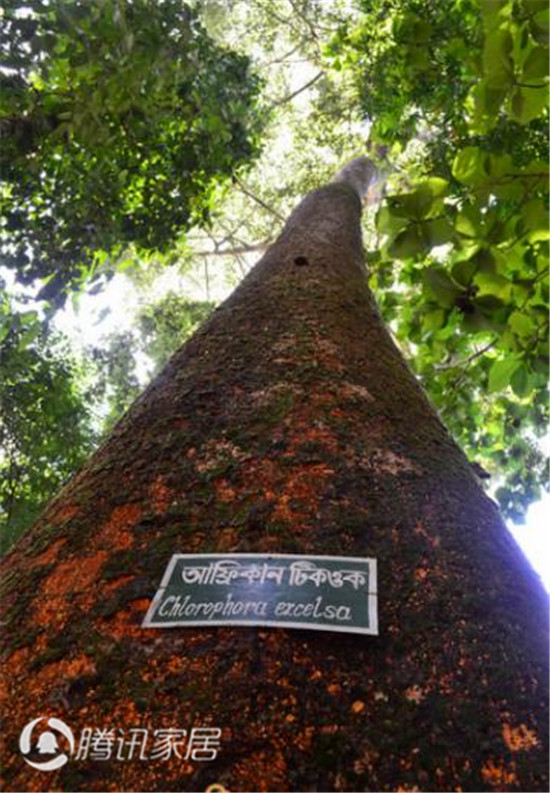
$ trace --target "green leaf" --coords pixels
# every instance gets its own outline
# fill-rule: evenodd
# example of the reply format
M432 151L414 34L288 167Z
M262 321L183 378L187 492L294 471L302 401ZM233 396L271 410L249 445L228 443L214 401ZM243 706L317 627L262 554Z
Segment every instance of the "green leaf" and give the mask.
M507 94L506 88L493 88L487 85L485 81L479 82L471 89L466 101L466 106L470 112L471 120L471 128L474 133L478 133L485 134L495 126L498 120L498 114L501 107Z
M488 160L486 163L486 170L490 176L497 179L503 176L513 174L514 172L514 166L510 154L506 153L502 154L490 154Z
M482 247L472 256L472 260L476 263L478 271L485 273L493 273L496 271L495 256L492 250L486 247Z
M395 235L407 225L407 219L401 215L396 214L390 205L384 204L379 210L376 216L376 229L383 234Z
M445 308L452 308L456 301L457 297L461 294L461 290L454 284L446 272L441 267L432 266L422 269L422 279L425 287L439 305Z
M530 16L530 20L531 32L536 42L548 48L549 38L549 10L547 2L545 1L543 9L537 13ZM531 0L531 2L536 2L536 0Z
M422 320L422 326L425 331L433 331L438 330L444 326L445 324L448 312L443 309L440 308L430 311L423 315Z
M437 177L432 177L418 184L413 191L388 197L387 202L392 214L396 216L419 220L428 218L440 213L442 206L442 199L446 194L448 187L448 181Z
M457 215L455 221L455 229L460 235L471 238L475 238L481 235L481 216L478 210L469 205L465 205Z
M30 311L23 312L19 315L19 319L22 325L31 325L35 323L38 317L37 311L32 310Z
M418 74L427 71L431 68L431 63L429 53L424 47L414 45L406 51L405 60L406 68Z
M510 384L515 394L520 398L526 396L531 389L530 379L528 370L525 364L521 363L519 367L514 371L510 379Z
M523 125L527 124L538 117L544 109L548 107L548 86L534 87L516 86L510 100L510 114L514 120Z
M512 282L503 276L493 272L482 272L478 271L474 278L474 283L478 286L479 290L477 294L478 297L486 295L494 296L504 301L509 301L511 294Z
M483 56L484 78L487 85L491 88L508 88L511 84L513 80L513 64L511 56L513 45L513 39L509 30L503 29L498 29L486 36L484 47Z
M429 220L423 224L424 231L424 235L428 242L429 246L434 247L450 242L454 236L454 230L452 225L444 218L439 218L437 219Z
M543 79L548 76L549 69L548 56L548 52L546 48L539 46L531 50L523 66L521 82L527 82L531 80L536 80Z
M452 278L460 285L466 287L470 285L477 270L477 262L472 259L459 261L453 265L451 272Z
M388 249L389 254L399 259L405 259L413 257L427 249L427 244L420 224L411 224L397 236Z
M527 240L532 243L550 239L550 235L548 221L548 213L542 199L534 198L527 202L522 209L519 223L517 229L519 234L528 229ZM522 229L520 230L519 224L521 224Z
M35 325L37 326L32 326L23 332L19 338L17 347L19 352L30 346L37 337L40 332L40 325Z
M509 325L516 335L523 337L528 337L534 332L534 326L531 317L519 311L514 311L510 316L508 320Z
M422 186L428 188L431 193L434 197L442 197L447 195L449 187L449 182L445 179L437 177L431 177L423 181Z
M467 185L476 185L487 179L487 173L485 169L486 153L477 147L470 146L461 150L454 159L452 167L452 172L456 179Z
M500 325L489 318L480 310L474 306L468 313L464 314L462 321L462 325L465 330L472 333L491 331L501 332L502 328Z
M422 219L429 212L433 202L433 196L429 190L419 188L412 192L390 197L388 199L388 205L392 214L399 217L404 217L410 219Z
M513 357L509 357L504 359L498 360L493 363L489 372L488 387L489 393L493 393L504 390L510 383L511 377L521 364L521 361Z

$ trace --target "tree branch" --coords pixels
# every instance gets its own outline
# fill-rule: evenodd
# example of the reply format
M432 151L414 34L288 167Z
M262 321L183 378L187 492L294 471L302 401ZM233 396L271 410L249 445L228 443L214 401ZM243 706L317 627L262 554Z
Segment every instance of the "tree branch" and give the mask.
M280 57L262 64L263 67L267 67L274 64L283 63L289 58L296 53L297 50L299 50L303 43L303 41L301 41L296 45L289 51Z
M525 83L518 82L514 83L519 87L523 87L533 89L543 88L547 88L548 87L548 83L531 84Z
M193 256L201 257L220 256L238 256L252 252L261 251L267 249L271 243L271 239L266 241L255 244L225 249L217 249L209 251L199 251L193 252Z
M434 370L441 371L466 366L474 360L482 355L490 349L494 347L498 340L499 339L493 339L492 341L466 358L455 363L443 364L438 364L434 365Z
M234 180L244 194L264 208L267 211L276 218L283 223L286 223L285 218L267 204L261 199L256 196L249 191L244 186L236 176L233 176Z
M311 21L305 15L302 11L297 8L295 2L292 0L288 0L294 12L306 25L308 27L315 42L318 43L318 37L317 32Z
M286 103L293 99L301 93L309 88L323 76L325 72L321 71L304 85L289 95L283 98L272 103L268 108L268 111L276 107Z

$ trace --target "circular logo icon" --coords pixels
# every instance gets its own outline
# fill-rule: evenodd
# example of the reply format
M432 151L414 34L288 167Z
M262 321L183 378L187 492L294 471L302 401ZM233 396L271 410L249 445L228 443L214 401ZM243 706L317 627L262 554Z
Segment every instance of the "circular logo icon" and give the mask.
M72 731L62 720L52 717L47 720L47 725L50 730L41 733L35 745L31 741L32 733L36 725L47 717L38 717L27 724L22 730L19 741L19 746L26 762L35 769L46 771L51 771L61 768L70 757L59 749L58 734L64 736L70 747L70 755L74 753L75 741ZM31 760L28 756L32 750L32 755L55 755L42 761Z

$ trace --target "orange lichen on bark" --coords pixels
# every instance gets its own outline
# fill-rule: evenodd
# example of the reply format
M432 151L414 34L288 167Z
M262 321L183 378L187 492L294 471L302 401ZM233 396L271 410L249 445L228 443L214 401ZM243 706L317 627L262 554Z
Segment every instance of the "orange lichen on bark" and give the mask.
M13 673L17 674L17 672L23 670L27 664L30 653L30 647L24 647L16 650L11 654L6 663L6 665L10 666Z
M134 580L135 576L130 574L126 575L121 575L114 579L102 583L102 588L104 593L107 594L117 590L118 589L133 580Z
M96 667L94 661L86 655L82 654L72 659L66 659L47 664L43 667L33 676L32 687L34 691L50 687L52 683L63 680L72 679L86 675L90 675L96 673Z
M502 762L497 762L491 759L482 766L481 775L484 782L495 789L505 789L503 786L515 785L518 781L515 771L515 765L512 761L509 768Z
M388 449L379 448L375 449L369 462L377 470L396 476L404 472L421 474L420 469L404 456L393 452Z
M162 659L151 658L141 672L140 677L144 683L154 683L159 693L165 680L174 676L183 677L194 685L202 681L207 685L216 663L214 658L207 659L203 657L191 658L183 656L172 656L168 662ZM153 629L148 632L152 638L158 635ZM190 639L191 645L194 640Z
M295 523L298 528L306 517L315 517L319 499L325 489L327 479L334 474L333 468L323 463L295 466L288 468L267 459L245 459L240 462L239 483L233 483L224 478L215 481L214 485L217 498L224 503L235 501L241 492L261 492L264 500L275 503L271 519ZM316 428L311 434L301 433L294 439L296 446L310 439L316 440L327 439L331 436L321 428ZM291 443L289 453L293 453Z
M118 702L115 708L107 718L106 723L110 722L117 725L117 727L140 727L143 717L136 705L132 700L123 700Z
M423 521L418 520L415 525L414 530L415 534L420 536L433 548L437 548L440 544L440 536L431 536L422 522Z
M529 750L538 746L539 742L536 733L524 724L520 724L518 727L514 727L508 723L504 723L502 730L503 738L510 751L515 752Z
M162 476L158 475L148 489L149 501L153 512L162 514L166 511L170 503L173 493L166 485Z
M140 520L142 513L142 509L140 505L135 503L128 503L114 508L106 522L102 525L93 542L93 547L107 547L114 550L121 550L130 547L133 543L133 536L129 530Z
M136 612L142 612L143 616L150 604L149 599L139 599L130 603L125 609L118 612L111 617L97 621L96 626L101 632L117 639L124 637L152 637L156 635L154 629L145 629L141 627L141 619L136 619Z
M225 503L228 503L235 500L236 495L236 491L230 487L228 482L225 478L215 483L216 493L219 500Z
M216 470L221 465L229 460L239 462L249 456L235 444L225 439L212 439L204 444L200 449L199 456L195 463L197 469L200 473L204 473Z
M426 695L428 690L421 687L417 685L413 685L405 690L405 698L409 701L418 704L424 699Z
M80 510L78 506L68 503L70 504L61 504L53 509L51 514L48 517L49 522L56 524L62 523L73 518Z
M242 762L235 765L231 776L235 779L234 788L244 790L253 790L263 793L270 790L288 791L287 774L287 764L280 750L276 750L271 753L263 751L259 751L249 756Z
M344 399L356 398L363 399L369 402L373 402L374 398L367 388L361 385L349 382L343 382L338 386L339 393Z
M29 566L33 568L45 564L49 564L55 560L61 548L66 542L66 537L55 539L52 543L42 554L40 554L30 561Z
M13 681L17 681L27 668L31 654L31 647L24 647L16 650L9 656L3 664L2 671L0 678L0 700L4 700L10 695L10 685Z
M315 358L320 365L329 370L340 374L345 369L342 359L343 357L341 352L335 343L329 339L322 336L316 332L314 337L315 353Z
M312 739L315 733L315 727L311 726L307 727L300 733L294 738L294 744L303 751L308 751L311 747Z
M289 457L293 457L297 449L306 444L315 443L323 445L330 454L337 454L339 450L339 444L336 434L328 427L320 423L313 427L309 419L293 420L293 431L290 437L290 448L285 456Z
M97 578L100 570L108 557L108 552L102 550L90 556L75 557L65 562L61 562L57 567L44 581L42 585L42 594L48 597L60 597L70 593L73 594L77 591L85 591Z
M320 496L325 492L327 479L334 474L334 469L324 463L320 463L315 465L295 467L290 473L277 498L272 519L292 522L297 529L306 517L315 517Z
M98 579L100 570L108 557L108 552L102 550L91 556L81 557L75 557L65 562L59 563L56 568L43 582L37 600L37 604L33 616L34 622L40 626L56 627L58 630L62 628L74 605L69 600L78 595L82 596L81 600L90 601L93 595L92 584Z
M226 552L234 550L238 547L240 539L239 532L234 528L229 528L222 530L218 536L217 545L217 550L220 552Z
M17 709L27 714L28 700L32 702L50 692L58 683L88 675L96 674L96 667L94 661L83 653L73 658L48 663L37 670L28 679L23 695L18 698ZM28 647L21 651L17 651L9 658L4 667L4 676L2 688L2 697L8 697L12 687L16 690L18 678L28 669L28 665L33 656L33 652ZM11 712L13 718L19 717L19 713Z
M454 693L456 684L454 676L452 673L448 673L441 676L438 681L438 686L440 693L446 696L452 695Z

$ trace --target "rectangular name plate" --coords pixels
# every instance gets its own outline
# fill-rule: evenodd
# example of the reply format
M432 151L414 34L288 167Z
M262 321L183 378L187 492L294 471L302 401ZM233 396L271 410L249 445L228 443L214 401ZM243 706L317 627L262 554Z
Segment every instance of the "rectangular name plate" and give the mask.
M213 554L173 554L159 588L144 619L143 627L151 628L234 625L313 629L378 635L377 604L377 572L375 558L236 553L223 555Z

